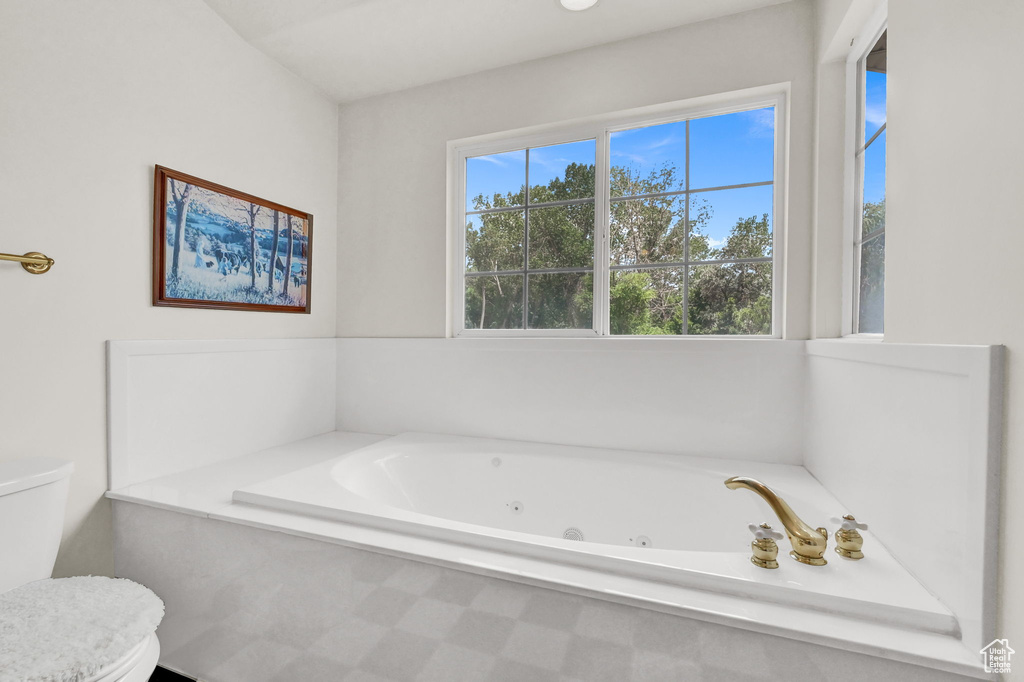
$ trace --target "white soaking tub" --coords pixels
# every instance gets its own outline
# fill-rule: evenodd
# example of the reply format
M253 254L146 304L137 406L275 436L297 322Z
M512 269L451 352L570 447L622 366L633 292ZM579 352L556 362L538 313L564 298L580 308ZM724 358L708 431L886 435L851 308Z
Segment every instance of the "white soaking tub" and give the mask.
M828 519L858 510L845 508L802 467L439 435L415 433L399 435L322 463L234 491L235 502L498 552L560 566L576 566L603 573L795 607L922 632L958 637L957 620L865 531L865 560L845 560L833 551L835 526ZM767 504L751 490L727 490L723 481L732 476L753 476L774 489L810 527L826 526L830 533L826 567L807 566L790 559L788 539L779 540L779 569L767 570L751 564L749 523L770 522L779 532L784 530Z

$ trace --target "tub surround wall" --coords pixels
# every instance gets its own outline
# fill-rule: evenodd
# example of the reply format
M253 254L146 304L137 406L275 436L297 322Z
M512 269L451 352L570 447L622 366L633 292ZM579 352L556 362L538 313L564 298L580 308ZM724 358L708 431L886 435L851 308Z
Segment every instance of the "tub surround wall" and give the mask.
M882 679L928 682L964 680L960 675L669 614L576 593L556 591L524 582L511 582L488 575L486 566L470 572L388 554L124 502L114 502L118 575L144 581L165 598L168 610L158 632L163 646L161 664L211 682L354 679L437 680L629 680L659 682L678 679L742 680L793 675L823 680Z
M1002 347L954 346L928 346L831 340L807 342L805 467L871 530L868 536L885 544L917 578L958 615L965 644L978 651L995 637L996 581L1003 380Z
M113 569L110 505L102 497L107 485L103 343L110 338L227 338L334 337L337 185L337 106L244 41L201 0L104 0L100 2L33 1L0 3L0 207L0 251L18 253L38 249L57 261L48 274L33 277L13 263L0 266L3 318L0 322L0 367L5 389L0 392L0 460L36 455L57 456L75 461L57 575L110 574ZM312 314L292 315L151 307L153 164L161 164L312 212L315 216Z
M800 464L803 405L803 342L733 340L729 341L634 339L338 339L338 429L387 434L420 431L611 448Z
M149 341L108 341L110 489L117 489L169 474L183 471L335 430L335 339L283 339L279 340Z
M878 530L868 532L866 552L879 541L954 612L970 647L991 630L996 457L999 450L1000 348L899 346L878 343L635 339L337 339L300 341L136 342L111 345L111 405L139 405L127 410L111 409L111 444L115 479L135 482L140 493L122 487L115 499L172 500L166 508L195 508L174 503L174 486L139 483L141 476L181 471L188 466L216 466L262 437L283 440L335 429L383 434L424 431L806 465L847 508ZM170 413L172 425L191 425L208 418L213 393L236 373L258 378L239 381L233 398L249 406L269 365L279 364L292 382L285 391L311 390L295 433L278 424L263 424L243 409L216 427L201 426L195 432L153 431L152 423ZM213 506L198 509L241 523L251 522L231 510L230 490ZM209 438L228 453L199 446ZM139 467L130 464L135 449L143 456ZM129 467L127 478L120 478L118 461ZM185 463L175 448L194 453ZM296 469L310 462L296 458ZM247 477L250 484L269 477Z

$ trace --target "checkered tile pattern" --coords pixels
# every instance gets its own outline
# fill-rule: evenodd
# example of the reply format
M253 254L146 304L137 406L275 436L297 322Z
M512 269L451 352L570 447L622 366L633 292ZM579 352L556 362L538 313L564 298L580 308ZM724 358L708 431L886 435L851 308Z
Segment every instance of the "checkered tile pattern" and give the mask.
M671 660L649 662L642 652L653 654L665 649L651 627L637 627L628 608L432 566L378 555L369 560L373 570L353 570L350 608L331 619L316 609L292 613L286 626L274 612L282 608L287 613L288 590L280 586L260 602L233 613L216 627L198 634L175 650L175 658L200 658L207 664L209 682L271 680L282 681L374 681L473 682L495 680L542 682L655 679L684 673L687 665ZM219 662L209 658L219 653L226 657Z
M133 530L117 523L122 541L131 533L133 561L121 562L119 573L147 584L164 598L168 612L158 633L163 646L162 662L208 682L599 682L705 680L739 682L785 678L799 659L801 679L850 680L868 679L933 682L958 678L934 671L637 608L293 536L140 507ZM181 552L168 551L167 542L181 542Z

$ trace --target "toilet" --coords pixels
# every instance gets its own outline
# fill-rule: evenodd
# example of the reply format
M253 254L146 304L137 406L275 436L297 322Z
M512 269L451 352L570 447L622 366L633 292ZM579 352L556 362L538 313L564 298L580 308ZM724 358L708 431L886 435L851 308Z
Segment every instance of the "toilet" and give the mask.
M72 463L48 457L35 457L0 463L0 682L27 680L46 682L147 682L157 665L160 649L155 630L163 616L163 602L147 588L129 580L90 576L56 579L50 578L61 537Z

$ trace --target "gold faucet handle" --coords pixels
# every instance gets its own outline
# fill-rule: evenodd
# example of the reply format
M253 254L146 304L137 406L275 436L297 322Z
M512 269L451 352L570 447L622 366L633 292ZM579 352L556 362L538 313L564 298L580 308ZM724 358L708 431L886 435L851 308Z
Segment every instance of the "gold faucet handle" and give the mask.
M761 540L766 539L779 540L785 537L783 533L773 530L769 524L765 523L760 524L750 523L747 528L752 532L756 539Z
M753 534L755 538L751 543L752 554L750 560L755 566L768 569L775 569L779 566L777 561L778 547L775 541L784 537L782 533L773 530L768 523L757 524L751 523L747 527Z
M868 524L858 522L853 515L848 514L840 518L834 517L830 520L841 527L835 533L836 546L834 551L844 558L858 560L864 557L862 550L863 544L863 538L858 531L868 529Z

